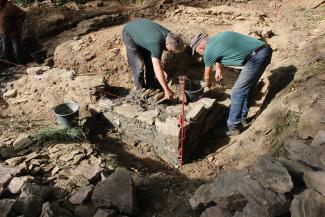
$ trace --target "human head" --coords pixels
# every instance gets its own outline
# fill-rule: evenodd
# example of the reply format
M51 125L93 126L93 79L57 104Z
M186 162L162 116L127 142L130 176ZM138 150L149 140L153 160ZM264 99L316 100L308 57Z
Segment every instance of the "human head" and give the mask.
M168 34L167 32L166 43L166 47L167 51L175 53L179 53L183 51L185 47L184 44L183 40L180 35L173 33L169 32Z
M204 33L199 33L195 35L191 41L191 43L190 45L192 49L192 54L194 55L195 52L200 53L198 54L203 55L207 41L208 37L208 34Z

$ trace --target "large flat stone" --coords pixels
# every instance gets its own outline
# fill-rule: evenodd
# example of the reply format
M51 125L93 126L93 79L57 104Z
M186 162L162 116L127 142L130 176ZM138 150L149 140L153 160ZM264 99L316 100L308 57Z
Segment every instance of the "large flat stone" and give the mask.
M13 177L19 175L21 173L22 169L17 167L8 166L4 164L0 164L0 183L1 185L5 185L8 184Z
M238 191L243 194L245 198L249 201L249 207L244 209L244 213L257 213L264 214L260 216L267 217L273 217L282 215L288 213L291 201L287 199L285 195L281 193L274 192L268 189L262 187L257 181L253 179L246 175L243 179L241 179L238 187Z
M178 119L173 117L168 117L165 122L161 121L158 119L156 119L155 124L158 132L166 136L171 136L178 137L179 135L180 129L179 125L179 121Z
M265 155L258 157L254 165L250 168L249 172L254 178L256 180L265 188L269 188L271 190L276 192L283 193L290 192L293 187L293 183L290 175L285 167L275 159L269 156Z
M70 203L77 205L77 204L81 204L87 200L91 195L92 191L94 190L94 186L93 185L89 185L75 190L75 191L69 199Z
M140 107L136 105L128 104L123 104L123 105L115 107L113 111L119 114L129 118L134 118L138 116L138 113L143 111L144 110Z
M245 168L244 170L240 170L232 172L229 172L219 175L213 183L205 184L199 187L196 191L194 195L190 200L190 204L194 210L203 210L211 204L218 204L218 206L227 210L234 211L241 211L246 205L248 201L244 198L243 194L239 192L238 187L240 182L244 176L248 174L248 172Z
M310 137L314 138L319 131L320 130L325 130L325 106L320 103L315 103L312 108L308 110L300 116L298 126L298 132L300 137L304 139L308 139Z
M205 98L203 98L195 102L189 104L190 109L187 113L186 116L187 120L193 119L194 120L198 120L205 114L204 110L205 111L209 109L213 106L216 101L215 99Z
M97 184L95 189L91 198L93 203L96 208L108 208L116 207L122 212L132 215L136 214L137 209L135 197L135 190L133 182L131 173L125 169L119 167L114 173L101 182Z
M285 150L288 152L288 157L293 160L297 161L305 165L313 168L319 170L325 169L325 152L320 149L317 149L313 147L309 146L306 145L299 140L293 138L289 138L285 140L284 145Z
M31 176L23 176L21 177L14 177L9 184L7 188L8 188L9 191L13 194L21 193L20 192L21 190L24 185L29 182L33 180L35 178Z
M292 202L290 209L291 213L291 217L324 217L325 211L325 197L323 196L319 193L310 189L307 189L298 195L296 195Z
M14 149L16 150L20 150L25 148L29 146L34 142L30 139L28 134L20 134L16 139L13 144Z
M80 175L86 178L86 179L91 181L97 179L100 175L100 174L103 170L104 169L99 166L89 164L85 161L82 161L79 166L74 170L74 175L76 175L76 176Z
M303 177L306 185L307 187L316 191L320 193L324 196L325 196L325 171L307 171L309 172L305 172Z
M151 110L140 113L139 114L137 118L139 120L149 125L153 125L157 116L159 115L159 110L155 109L157 110Z
M200 217L232 217L231 213L217 206L212 206L214 207L211 207L207 209L202 213Z

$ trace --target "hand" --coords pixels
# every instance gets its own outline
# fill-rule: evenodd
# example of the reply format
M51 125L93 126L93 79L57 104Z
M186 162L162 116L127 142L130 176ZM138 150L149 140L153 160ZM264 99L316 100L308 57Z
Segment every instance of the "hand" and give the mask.
M222 74L222 72L220 71L216 71L215 76L216 81L221 81L223 77Z
M164 98L168 99L172 99L174 95L174 92L172 90L168 89L166 90L165 91L165 97Z
M204 79L205 85L208 89L209 88L212 86L212 83L210 78L206 78Z

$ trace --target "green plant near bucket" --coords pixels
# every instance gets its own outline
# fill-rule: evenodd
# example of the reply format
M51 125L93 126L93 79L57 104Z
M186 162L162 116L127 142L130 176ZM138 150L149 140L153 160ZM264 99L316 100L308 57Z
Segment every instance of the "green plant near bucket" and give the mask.
M41 142L52 141L81 141L86 139L85 136L85 135L81 129L77 128L47 128L39 131L33 136L36 140Z

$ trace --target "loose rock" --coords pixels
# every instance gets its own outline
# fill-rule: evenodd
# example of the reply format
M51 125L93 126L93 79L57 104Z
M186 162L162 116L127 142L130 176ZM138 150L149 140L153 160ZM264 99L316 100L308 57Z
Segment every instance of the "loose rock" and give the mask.
M131 173L125 169L119 167L113 174L108 177L103 181L97 184L91 199L95 207L107 208L116 207L122 212L132 215L136 214L137 209L135 197L135 191Z
M29 138L29 135L25 134L20 134L16 139L13 144L14 149L16 150L20 150L29 146L34 142Z
M17 213L24 215L24 217L39 217L42 211L42 206L43 200L40 198L35 196L31 196L29 197L21 197L16 200L13 205L13 210Z
M77 189L70 198L69 201L73 204L78 205L76 204L81 204L89 198L91 194L94 189L94 186L92 185Z
M212 203L218 204L219 207L232 211L241 211L246 205L248 201L238 189L240 183L244 176L248 174L248 172L245 168L244 170L240 170L232 172L229 172L219 175L213 183L203 185L199 187L196 191L194 196L190 200L191 207L195 210L201 210L206 208Z
M31 176L24 176L22 177L15 177L13 178L8 186L8 190L13 194L16 194L20 192L22 187L27 183L33 180L34 178Z
M323 217L325 212L325 199L322 195L317 192L310 189L307 189L298 195L293 199L290 209L291 213L291 217Z
M249 172L264 188L268 188L276 192L283 193L290 192L293 187L293 183L289 174L286 168L273 158L265 155L258 157L254 165L250 168Z
M200 217L230 217L232 216L231 213L224 210L217 206L215 206L210 208L209 208L204 211Z
M325 196L325 171L309 171L304 173L304 180L307 187L316 191L320 193L324 196Z
M42 212L40 216L41 217L73 217L73 215L71 213L64 209L60 207L58 203L54 202L53 203L47 202L45 203L44 203L42 208Z

